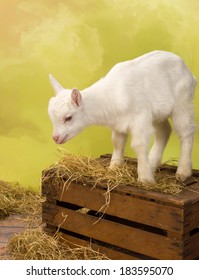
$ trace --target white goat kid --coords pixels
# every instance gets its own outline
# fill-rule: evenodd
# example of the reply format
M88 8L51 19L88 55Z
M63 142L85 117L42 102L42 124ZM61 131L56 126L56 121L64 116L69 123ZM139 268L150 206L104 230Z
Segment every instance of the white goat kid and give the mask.
M154 171L160 163L164 149L170 136L171 130L168 118L172 118L174 128L180 139L181 147L178 169L176 175L180 180L184 181L191 176L192 172L191 154L195 129L193 106L192 99L193 99L196 80L186 66L181 58L172 53L161 51L154 51L133 60L116 64L107 75L96 83L80 92L78 89L66 90L50 74L50 80L56 94L56 96L50 99L48 111L54 128L53 137L54 141L58 144L62 144L76 135L86 126L95 124L109 126L112 130L112 139L114 148L110 167L123 164L123 157L124 149L128 133L133 135L131 145L137 155L138 165L137 171L139 181L143 181L154 182ZM152 149L148 156L148 147L150 138L153 133L156 135Z

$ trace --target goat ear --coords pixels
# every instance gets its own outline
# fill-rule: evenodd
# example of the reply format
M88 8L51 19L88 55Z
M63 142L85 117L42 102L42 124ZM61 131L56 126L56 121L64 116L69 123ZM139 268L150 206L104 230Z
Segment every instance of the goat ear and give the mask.
M50 74L49 75L50 82L53 88L56 95L62 90L64 89L60 83Z
M71 100L72 104L76 106L77 107L79 107L81 104L82 99L81 94L78 89L74 88L73 90L72 88L71 96Z

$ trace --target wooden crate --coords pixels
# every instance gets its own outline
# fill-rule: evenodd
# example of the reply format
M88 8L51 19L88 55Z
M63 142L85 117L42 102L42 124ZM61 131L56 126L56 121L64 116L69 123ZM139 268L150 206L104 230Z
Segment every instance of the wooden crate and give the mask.
M46 201L43 205L43 222L46 223L46 227L55 231L58 227L64 238L71 244L84 245L89 244L94 249L106 254L110 259L199 259L199 172L194 170L194 178L186 188L178 195L166 194L154 191L148 191L131 186L121 186L111 192L111 199L110 204L104 215L99 219L99 210L105 203L105 199L104 194L106 190L106 186L98 186L94 188L88 185L73 183L64 191L62 186L56 187L50 175L48 180L43 181L42 186L42 193L47 197ZM163 173L174 173L176 168L168 165L161 168ZM129 160L132 164L136 164L136 160ZM51 170L47 172L55 172Z

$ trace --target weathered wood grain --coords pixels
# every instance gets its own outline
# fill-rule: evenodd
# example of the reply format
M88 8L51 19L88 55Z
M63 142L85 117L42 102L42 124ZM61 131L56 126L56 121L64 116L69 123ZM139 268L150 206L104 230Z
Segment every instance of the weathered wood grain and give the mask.
M70 242L81 245L84 244L92 244L93 248L107 254L107 256L113 259L199 259L199 171L194 171L193 176L179 195L175 195L146 190L132 186L120 186L111 191L109 206L105 208L105 196L107 189L106 185L93 187L87 184L73 183L69 185L65 184L67 178L63 177L63 181L58 184L56 178L52 178L51 173L42 183L42 193L46 196L47 200L43 205L43 220L46 224L47 229L51 227L55 230L60 229L62 235ZM175 166L164 165L160 167L162 174L174 174L176 170ZM103 164L108 164L110 160L110 155L104 155L102 158ZM128 163L133 165L137 164L136 160L127 158ZM105 209L105 214L99 221L98 210L102 214ZM88 210L85 213L81 212L82 207ZM49 171L55 174L55 170Z
M154 258L169 259L179 259L181 254L182 246L182 242L177 240L173 241L173 240L167 237L159 235L154 233L131 227L110 221L101 219L101 220L97 222L98 218L75 211L47 203L45 203L43 212L44 218L47 224L51 224L61 228L81 234L94 239L98 240L114 245L119 246L125 249L131 250L138 253L143 254L150 256Z
M179 208L169 205L162 204L157 201L143 200L143 198L130 196L113 190L111 193L110 203L106 210L106 214L111 215L152 226L167 230L180 232L184 232L183 217L183 210ZM43 194L48 193L47 197L52 197L60 201L67 202L94 210L99 211L105 205L105 190L98 188L93 189L89 186L83 186L78 184L72 183L67 190L63 191L60 187L59 189L53 186L48 187L48 186L45 182L45 186L43 186Z
M12 215L12 216L4 220L1 220L0 223L0 259L8 259L10 258L10 254L11 253L7 252L7 242L16 234L24 231L27 227L27 223L25 220L25 219L24 215Z

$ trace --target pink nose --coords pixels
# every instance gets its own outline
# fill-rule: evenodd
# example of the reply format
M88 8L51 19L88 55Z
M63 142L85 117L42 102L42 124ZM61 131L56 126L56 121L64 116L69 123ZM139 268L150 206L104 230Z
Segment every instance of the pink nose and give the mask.
M56 143L59 142L59 136L57 135L53 135L53 139Z

